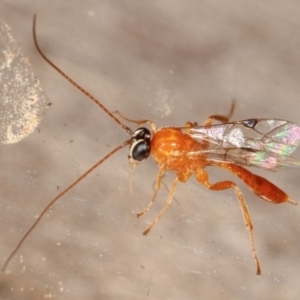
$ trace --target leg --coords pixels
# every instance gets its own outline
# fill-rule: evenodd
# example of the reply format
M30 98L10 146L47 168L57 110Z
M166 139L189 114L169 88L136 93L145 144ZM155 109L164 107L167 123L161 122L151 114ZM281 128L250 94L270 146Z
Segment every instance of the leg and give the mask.
M156 198L157 193L160 188L161 184L161 180L165 171L166 171L164 166L162 166L159 170L159 172L156 179L155 188L154 194L150 202L146 208L142 211L137 214L137 217L140 217L149 211L154 202Z
M133 120L128 118L123 115L118 111L115 111L112 113L116 114L123 119L129 122L134 123L139 126L140 125L149 123L153 132L156 132L156 125L153 121L149 120Z
M253 256L255 261L256 267L256 271L257 275L261 275L261 270L259 260L256 251L254 241L253 230L253 226L247 206L243 196L240 190L236 185L236 184L230 181L224 181L213 184L210 184L208 180L208 176L206 172L204 170L200 172L195 174L196 178L198 181L209 189L219 191L229 189L231 188L234 189L238 199L243 215L245 224L248 231L249 231L251 248Z
M178 182L178 176L176 176L175 180L174 180L172 185L168 196L167 201L164 207L157 216L147 229L142 233L146 236L155 225L163 215L167 209L168 209L171 204L174 197L175 190ZM152 205L153 201L151 201L150 203L150 207ZM155 194L156 196L156 193Z
M235 102L234 99L231 105L231 108L228 114L224 116L225 115L213 115L207 118L207 119L204 124L205 127L210 127L212 125L212 121L215 120L216 120L222 123L226 123L229 122L229 121L232 116L235 109Z
M235 102L233 101L231 105L231 107L230 111L227 116L221 115L212 115L206 119L205 123L204 124L205 127L209 127L212 125L212 121L215 120L216 120L222 123L227 123L232 116L235 109ZM185 125L186 128L191 128L199 126L197 122L187 122Z

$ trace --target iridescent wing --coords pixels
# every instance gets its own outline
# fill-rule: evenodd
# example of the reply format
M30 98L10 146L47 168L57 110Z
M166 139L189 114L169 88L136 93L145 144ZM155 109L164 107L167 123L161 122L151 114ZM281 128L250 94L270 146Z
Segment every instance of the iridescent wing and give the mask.
M204 149L199 152L206 155L208 161L227 162L233 162L241 165L254 166L266 169L285 168L291 168L300 167L300 161L289 156L300 146L300 126L287 121L275 119L250 119L246 120L216 125L207 128L202 126L188 127L180 128L183 132L189 135L199 143L204 144ZM195 155L200 153L196 150Z

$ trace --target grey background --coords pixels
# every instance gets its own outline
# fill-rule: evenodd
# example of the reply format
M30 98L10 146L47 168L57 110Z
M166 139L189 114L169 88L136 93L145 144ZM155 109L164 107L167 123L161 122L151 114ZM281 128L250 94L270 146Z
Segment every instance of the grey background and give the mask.
M123 131L113 121L44 62L34 48L31 31L33 13L38 15L38 38L43 51L69 75L106 105L111 111L118 110L132 119L149 118L161 126L181 126L187 121L203 122L208 115L228 112L233 97L238 105L233 119L259 117L287 119L299 124L300 64L300 6L298 1L101 1L20 1L0 1L0 15L12 28L14 36L22 46L43 86L51 105L37 130L26 139L15 145L1 146L0 209L1 242L0 255L2 263L41 210L55 195L108 152L127 138ZM246 198L254 224L257 251L261 261L263 276L256 276L247 233L235 195L232 191L216 193L206 190L193 179L186 184L179 185L173 205L149 235L145 238L142 233L164 204L173 175L169 173L164 179L164 185L152 210L140 220L134 215L146 206L151 199L157 168L151 158L136 168L133 177L133 195L129 189L129 169L126 148L113 156L59 201L51 210L31 235L8 267L7 273L0 276L0 299L41 299L49 297L56 299L199 299L299 299L300 242L300 208L287 204L277 206L264 202L251 193L239 180L221 170L209 169L212 182L226 178L238 182ZM293 199L298 200L299 170L271 173L254 170L277 184L290 194Z

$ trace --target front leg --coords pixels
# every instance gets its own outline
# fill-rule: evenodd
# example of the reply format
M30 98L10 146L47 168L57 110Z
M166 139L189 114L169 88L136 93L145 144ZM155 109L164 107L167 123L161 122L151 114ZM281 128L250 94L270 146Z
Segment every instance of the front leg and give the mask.
M171 187L166 203L162 210L159 213L154 220L150 225L143 233L145 235L147 235L150 231L160 219L168 208L169 208L172 202L178 181L179 180L178 176L176 176ZM151 201L145 211L142 212L142 214L146 211L148 211L152 204L154 200L152 201ZM155 198L156 194L156 192L154 196Z
M140 217L149 211L155 200L158 192L161 186L161 180L163 176L166 171L165 165L164 164L160 167L156 180L155 185L155 189L154 194L151 200L146 208L142 211L137 214L137 217Z
M145 124L150 124L150 126L153 134L154 133L157 131L157 127L155 123L156 122L154 122L150 120L145 119L141 120L136 120L130 119L126 117L118 111L114 111L113 113L118 115L120 117L128 122L134 123L139 126Z

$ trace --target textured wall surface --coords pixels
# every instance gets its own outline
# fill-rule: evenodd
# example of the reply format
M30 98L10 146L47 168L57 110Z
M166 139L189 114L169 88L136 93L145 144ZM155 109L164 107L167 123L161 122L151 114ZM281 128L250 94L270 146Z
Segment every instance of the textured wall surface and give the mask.
M299 41L300 21L300 7L298 1L173 1L127 1L103 0L71 1L5 0L0 2L0 16L12 29L12 34L22 47L43 87L51 104L37 129L23 141L13 145L1 145L0 166L0 250L1 264L46 204L69 184L107 153L128 138L118 125L42 60L34 47L31 30L33 14L37 14L37 35L42 50L73 79L95 96L111 111L118 110L131 119L152 119L159 126L182 126L187 121L196 121L200 124L211 114L228 112L233 98L237 104L234 120L257 117L286 119L299 124L300 66ZM168 173L163 180L164 184L151 211L138 220L135 214L146 206L152 197L157 168L151 157L134 170L132 181L133 193L130 195L127 150L123 149L104 163L53 206L10 263L5 274L0 275L0 299L164 299L296 299L299 294L300 208L287 204L275 206L260 199L236 178L222 170L210 168L211 180L231 179L239 184L247 201L255 228L254 235L263 273L261 277L256 276L247 233L236 197L232 191L220 192L208 191L193 179L178 186L173 204L147 238L141 234L164 205L174 175ZM285 171L275 173L253 169L289 193L294 200L299 200L299 170Z

